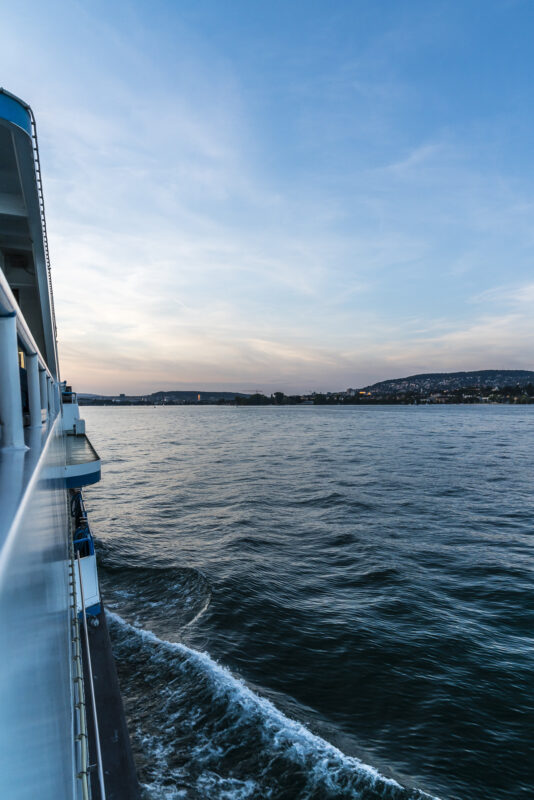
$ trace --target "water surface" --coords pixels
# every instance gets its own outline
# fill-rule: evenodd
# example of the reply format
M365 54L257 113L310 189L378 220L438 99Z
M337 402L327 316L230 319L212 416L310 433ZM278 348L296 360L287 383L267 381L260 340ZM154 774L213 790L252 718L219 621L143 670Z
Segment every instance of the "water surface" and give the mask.
M103 460L103 481L84 493L100 551L103 592L109 609L113 643L140 775L148 798L319 800L327 798L421 798L427 794L455 800L533 797L534 671L533 527L534 407L440 407L232 407L84 408L89 434Z

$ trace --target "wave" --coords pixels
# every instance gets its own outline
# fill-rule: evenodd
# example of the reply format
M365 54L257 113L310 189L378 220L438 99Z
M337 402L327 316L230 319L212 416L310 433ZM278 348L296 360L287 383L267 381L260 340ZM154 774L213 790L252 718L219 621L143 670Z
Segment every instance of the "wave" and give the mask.
M207 798L221 800L283 800L324 800L328 799L370 800L430 800L431 796L418 789L409 789L353 756L349 756L283 713L269 700L256 694L241 680L207 654L178 643L160 639L152 632L132 625L117 614L107 610L127 706L133 717L136 749L142 754L141 776L149 798ZM142 682L157 690L152 701L148 700ZM143 703L141 714L138 708L139 702Z

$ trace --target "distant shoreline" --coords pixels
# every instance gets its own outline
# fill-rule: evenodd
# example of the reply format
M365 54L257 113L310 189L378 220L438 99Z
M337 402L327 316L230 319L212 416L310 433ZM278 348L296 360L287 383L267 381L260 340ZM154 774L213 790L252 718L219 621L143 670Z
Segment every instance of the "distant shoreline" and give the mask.
M195 407L204 406L248 407L285 406L330 406L335 407L358 406L440 406L447 405L451 406L466 405L525 405L534 404L534 396L519 396L519 397L496 399L477 398L460 400L456 399L425 399L403 400L381 398L352 401L329 400L325 401L319 400L290 402L271 402L268 397L266 402L256 401L252 399L246 402L226 401L205 401L161 402L156 403L139 401L116 402L108 400L80 400L78 405L94 407L143 407L147 408L164 407L191 406Z
M349 388L343 391L325 392L313 392L287 395L279 390L267 395L259 391L248 393L243 392L175 390L159 391L143 395L131 395L121 394L112 396L83 394L77 394L81 405L129 405L144 406L167 405L378 405L453 404L529 404L534 402L534 370L478 370L469 372L439 373L423 373L402 378L385 380L359 389Z

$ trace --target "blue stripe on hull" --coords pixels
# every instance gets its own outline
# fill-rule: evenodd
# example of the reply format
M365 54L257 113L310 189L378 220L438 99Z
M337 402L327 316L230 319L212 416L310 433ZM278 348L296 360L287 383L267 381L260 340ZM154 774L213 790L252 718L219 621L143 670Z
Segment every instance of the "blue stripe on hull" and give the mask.
M100 481L101 477L101 469L98 469L96 472L78 476L71 477L66 479L66 488L80 488L84 486L90 485Z
M98 603L86 608L86 616L98 616L101 612L102 608L100 603ZM81 620L84 612L79 612L78 616Z

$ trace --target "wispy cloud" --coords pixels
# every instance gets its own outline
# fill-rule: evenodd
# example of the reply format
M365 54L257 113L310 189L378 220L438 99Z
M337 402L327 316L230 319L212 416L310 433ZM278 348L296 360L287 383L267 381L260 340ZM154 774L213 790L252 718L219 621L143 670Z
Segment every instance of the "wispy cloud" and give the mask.
M193 384L295 389L364 384L375 378L430 369L528 365L533 331L527 309L533 298L534 206L530 156L518 166L510 156L509 116L477 116L471 95L459 104L460 76L448 86L449 72L439 72L430 53L443 46L454 48L466 29L459 9L436 28L435 11L400 14L394 4L361 25L349 4L340 4L328 19L311 11L302 36L294 38L291 25L301 32L301 20L288 8L287 31L274 20L251 35L245 9L239 26L210 3L187 12L171 4L118 3L110 8L95 0L94 4L52 2L46 10L29 3L5 13L0 61L5 85L33 102L39 125L63 374L81 390L118 392Z
M507 306L516 308L524 313L531 312L530 306L534 305L534 282L530 282L520 285L505 285L494 287L476 295L473 299L473 303L484 304L495 304L501 306Z

